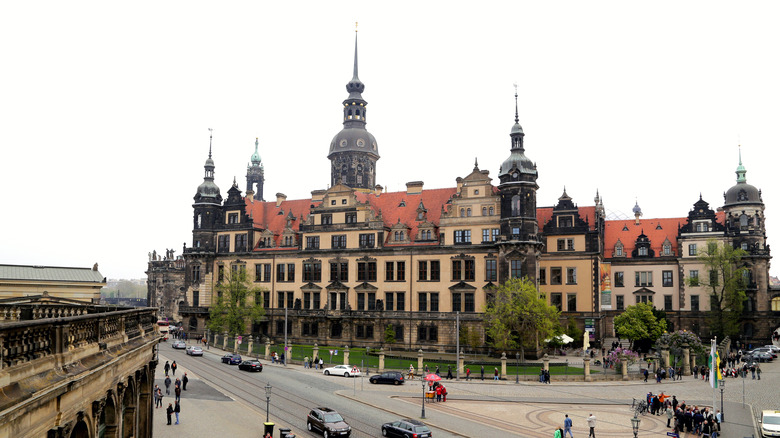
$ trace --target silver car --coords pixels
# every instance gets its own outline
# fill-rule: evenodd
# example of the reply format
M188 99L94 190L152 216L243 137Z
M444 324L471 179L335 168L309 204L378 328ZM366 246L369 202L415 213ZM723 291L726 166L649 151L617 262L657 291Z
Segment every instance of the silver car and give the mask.
M177 340L172 343L172 348L175 349L184 349L187 347L185 342L181 340Z
M185 351L187 355L196 356L203 356L203 351L201 347L197 346L188 346Z

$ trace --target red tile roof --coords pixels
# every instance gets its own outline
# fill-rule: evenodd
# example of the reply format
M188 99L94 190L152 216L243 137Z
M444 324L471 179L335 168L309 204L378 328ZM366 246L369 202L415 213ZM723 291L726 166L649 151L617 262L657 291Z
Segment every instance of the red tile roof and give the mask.
M553 207L539 207L537 210L537 221L540 231L544 226L544 225L552 219L553 215ZM588 207L578 207L579 215L582 219L588 221L590 230L595 230L595 226L596 224L594 220L595 214L595 206Z

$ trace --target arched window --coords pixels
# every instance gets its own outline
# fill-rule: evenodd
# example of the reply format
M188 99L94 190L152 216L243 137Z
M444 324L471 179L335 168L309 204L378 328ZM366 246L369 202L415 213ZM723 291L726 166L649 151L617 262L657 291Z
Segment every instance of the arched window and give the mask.
M467 208L466 212L466 216L469 217L471 217L472 213L471 208Z
M494 207L490 206L492 207L489 207L489 214L490 216L494 215Z
M776 312L780 312L780 296L778 296L771 299L771 311Z
M465 209L461 208L460 211L460 217L465 217Z
M486 216L487 214L487 207L482 207L482 216Z
M638 250L638 255L643 256L647 256L648 254L648 248L646 247L639 247Z
M617 256L619 257L624 255L623 251L623 247L622 243L617 243L615 246L615 251L614 249L615 256Z
M511 210L512 216L520 216L521 214L521 199L519 195L515 195L512 197L511 204Z
M746 214L742 214L740 217L740 227L747 227L748 225L748 218Z

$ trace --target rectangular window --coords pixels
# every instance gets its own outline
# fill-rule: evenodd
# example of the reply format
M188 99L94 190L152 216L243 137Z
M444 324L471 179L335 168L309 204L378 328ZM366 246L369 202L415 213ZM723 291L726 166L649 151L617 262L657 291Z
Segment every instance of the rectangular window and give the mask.
M358 293L357 296L357 310L362 311L366 310L365 305L365 293Z
M271 304L270 303L270 291L264 291L263 294L263 307L267 309L270 308Z
M357 223L357 213L353 212L349 213L346 213L345 216L345 222L348 224L353 224Z
M636 271L635 274L635 287L653 287L652 278L652 271Z
M393 292L386 292L385 295L385 310L389 311L393 311L394 309L394 301L395 293Z
M277 307L280 308L284 308L285 300L285 292L279 291L277 293Z
M512 238L513 240L517 240L520 239L520 228L518 227L513 227L512 230Z
M699 296L697 295L691 295L691 311L698 311L700 310L699 301Z
M220 282L224 281L224 267L223 265L219 265L218 268L218 282Z
M689 270L689 275L691 286L698 286L699 284L699 271L697 270Z
M558 219L558 226L562 228L569 228L573 226L573 217L571 216L560 216Z
M452 311L454 312L458 312L463 310L462 307L461 299L462 297L461 293L452 293Z
M485 281L497 281L497 259L485 259Z
M286 265L281 263L277 265L277 281L280 282L284 282L285 280L285 269Z
M482 241L483 243L490 242L490 237L491 237L490 233L490 229L482 229Z
M230 236L228 235L219 235L218 238L218 249L217 251L221 253L229 252Z
M624 296L622 295L617 295L615 296L616 300L616 310L623 310L625 309L624 304Z
M369 311L375 311L376 309L376 294L372 292L367 294L367 298L368 302L367 301L368 306L367 306Z
M565 239L557 239L557 250L560 251L564 251L565 249Z
M438 312L439 310L439 294L434 292L430 293L430 311L434 312Z
M303 262L303 281L308 282L321 282L321 262Z
M546 276L547 271L546 268L541 268L539 272L539 282L541 285L545 285L546 284L546 280L547 274Z
M295 264L287 264L287 282L291 282L295 280Z
M550 304L555 307L558 311L562 311L562 294L560 293L551 293L550 296Z
M376 262L358 262L358 271L357 275L358 277L358 281L371 281L373 282L377 280L377 273Z
M235 252L245 252L247 249L247 241L248 237L247 234L237 234L235 237Z
M673 306L672 301L672 295L664 295L664 310L667 311L671 311Z
M617 287L624 287L624 273L622 272L615 272L614 277L614 286Z
M405 262L403 261L398 261L400 262L396 262L397 273L396 278L397 281L405 281Z
M199 292L198 290L194 290L193 293L193 306L195 307L199 307Z
M577 275L576 268L567 268L567 284L572 285L576 285L577 283Z
M494 228L493 230L492 228L491 235L492 239L491 239L493 242L498 241L500 230L499 228Z
M426 292L422 292L418 294L418 311L425 312L427 311L427 299L428 295Z
M200 282L200 266L198 265L194 265L196 266L192 266L192 280L195 284Z
M321 217L321 224L324 225L328 225L332 224L332 215L330 214L322 214Z
M287 306L285 307L292 309L294 305L294 293L291 291L286 293L287 295Z
M405 311L405 293L403 292L399 292L397 293L396 294L396 310L399 311Z
M371 233L372 234L360 234L359 237L359 242L360 248L373 248L375 245L375 234Z
M709 273L709 280L710 286L712 286L717 287L718 283L718 272L715 270L710 270Z
M307 236L306 239L306 249L319 249L320 245L320 237L318 236Z
M460 260L453 260L452 263L452 280L454 281L458 281L462 279L461 275L462 275L461 271L462 261Z
M673 271L662 271L662 286L665 287L672 287L673 285Z
M320 298L320 292L314 292L312 295L312 308L314 309L318 309L321 307Z
M467 281L474 281L475 279L475 260L464 260L464 280Z
M566 239L567 247L566 249L572 251L574 250L574 239L573 239L569 238L571 239Z
M474 293L465 293L464 296L464 311L467 312L474 312L475 310L475 297Z
M697 244L689 244L688 246L688 250L689 256L696 256L697 254Z
M575 294L567 294L567 311L572 312L576 312L577 310L577 295Z
M239 223L239 218L238 213L229 213L228 216L228 224L235 224Z
M430 280L433 281L439 281L440 279L440 262L437 260L432 260L434 261L430 261Z
M550 284L553 285L561 285L562 283L562 268L558 267L554 267L550 268L550 275L551 273Z
M419 261L418 264L418 281L427 281L428 279L427 269L428 267L428 262L426 261Z
M458 230L454 231L454 243L457 244L471 243L471 230Z
M311 301L311 293L309 292L304 292L303 295L303 309L310 309L311 304L310 299Z
M333 249L345 249L347 246L347 236L345 235L333 235L332 238L332 245L331 245Z
M394 281L394 277L395 277L394 273L395 269L395 263L393 262L386 262L385 277L385 281Z
M523 274L522 267L522 261L520 260L511 260L510 263L510 274L511 278L521 278Z

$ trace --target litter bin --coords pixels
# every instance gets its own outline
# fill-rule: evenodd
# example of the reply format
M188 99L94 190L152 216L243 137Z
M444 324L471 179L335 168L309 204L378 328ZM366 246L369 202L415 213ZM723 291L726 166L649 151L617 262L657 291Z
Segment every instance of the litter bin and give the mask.
M272 422L266 422L264 423L264 427L263 436L264 436L269 433L273 436L274 428L275 424Z
M290 428L286 428L280 427L279 430L279 438L287 438L288 434L290 434L291 430Z

